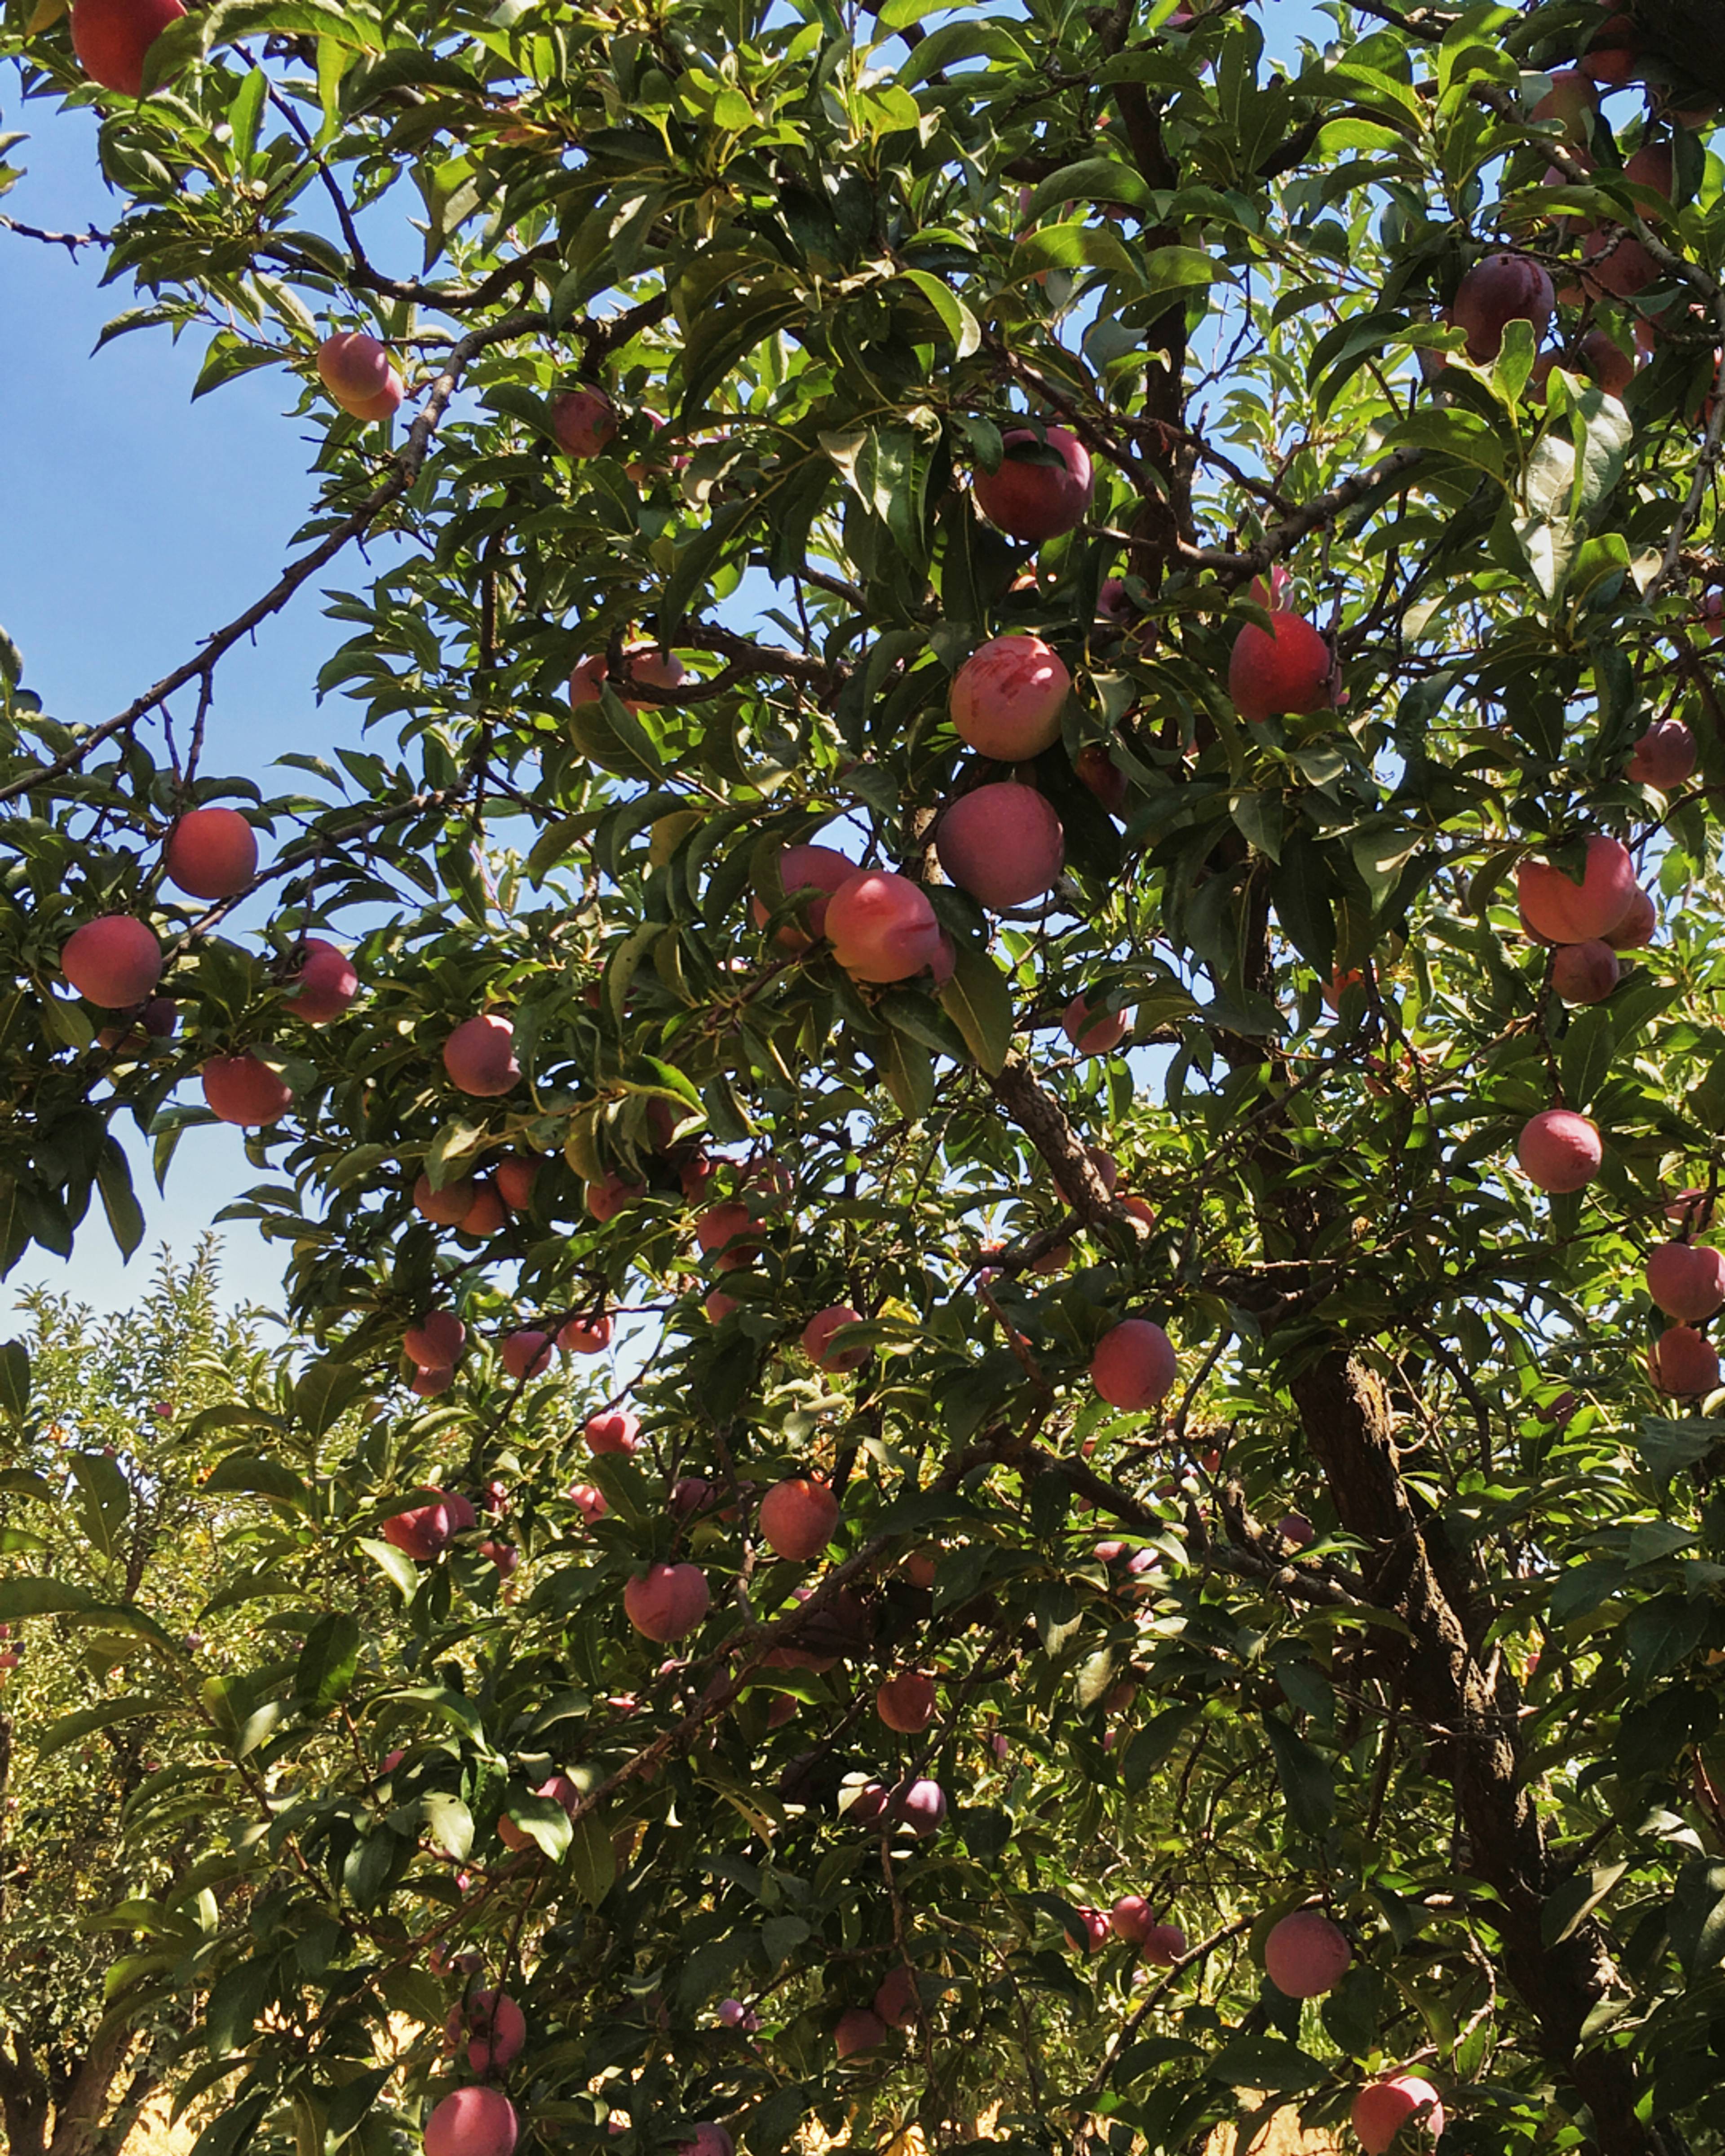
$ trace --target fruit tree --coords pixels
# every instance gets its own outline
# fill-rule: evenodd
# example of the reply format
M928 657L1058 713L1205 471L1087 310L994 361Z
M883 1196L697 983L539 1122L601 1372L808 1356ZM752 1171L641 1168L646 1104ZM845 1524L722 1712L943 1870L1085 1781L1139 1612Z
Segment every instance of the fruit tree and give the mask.
M143 1228L120 1132L148 1131L164 1173L188 1122L243 1127L294 1324L276 1408L230 1433L270 1589L300 1594L208 1733L202 1929L157 1979L186 2002L181 2081L216 2105L203 2156L257 2148L773 2152L800 2137L1176 2149L1267 2102L1392 2144L1678 2154L1725 2135L1725 1513L1715 1498L1725 1078L1719 483L1725 390L1718 0L1333 5L1303 42L1274 0L973 5L413 0L8 0L4 38L34 124L97 106L109 228L59 236L137 295L117 328L177 336L203 392L259 369L315 443L306 521L247 608L114 714L48 711L8 656L4 1253ZM302 587L326 591L348 639L321 672L341 746L254 770L223 656ZM49 1536L0 1557L0 1618L33 1630L72 1612Z

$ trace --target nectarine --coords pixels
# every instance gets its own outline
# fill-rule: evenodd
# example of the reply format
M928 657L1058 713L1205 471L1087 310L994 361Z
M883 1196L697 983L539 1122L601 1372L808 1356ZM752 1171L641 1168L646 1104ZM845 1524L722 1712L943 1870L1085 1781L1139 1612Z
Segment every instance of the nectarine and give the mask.
M552 401L550 412L552 430L561 449L573 459L582 460L598 456L614 437L619 429L614 408L603 390L592 387L583 387L558 393Z
M828 1484L810 1477L791 1477L776 1485L762 1498L758 1513L761 1535L777 1555L793 1562L809 1562L829 1545L840 1515L839 1503Z
M1067 429L1051 425L1039 431L1026 428L1009 429L1003 435L1003 459L994 474L977 470L973 480L975 499L989 521L1010 536L1036 544L1073 530L1081 521L1093 493L1093 470L1087 449Z
M164 960L159 942L147 925L128 914L101 916L74 929L61 948L60 972L77 993L102 1009L125 1009L146 998L160 978Z
M164 29L187 13L180 0L74 0L69 29L74 54L85 75L103 88L131 97L141 96L145 60L151 45Z
M1634 860L1616 839L1596 833L1587 839L1583 880L1579 884L1561 869L1542 858L1523 859L1517 869L1517 894L1522 914L1535 935L1555 944L1574 943L1607 937L1630 909L1637 891Z
M1650 1369L1656 1388L1667 1394L1687 1396L1709 1393L1719 1387L1720 1358L1711 1341L1686 1325L1678 1325L1664 1331L1650 1352Z
M1606 999L1616 987L1621 971L1615 949L1603 940L1596 939L1558 946L1552 955L1552 985L1563 1001L1573 1004L1594 1004Z
M1672 1241L1656 1247L1648 1254L1644 1273L1650 1298L1665 1313L1685 1325L1707 1319L1725 1306L1725 1255L1708 1245Z
M985 757L1009 763L1037 757L1060 737L1061 713L1071 688L1070 674L1056 652L1035 634L1014 634L997 637L980 646L960 667L952 682L948 705L954 728L963 741Z
M825 1307L809 1321L801 1335L803 1349L817 1368L829 1375L844 1374L861 1366L867 1360L870 1351L866 1346L835 1349L832 1344L834 1336L845 1327L862 1322L860 1312L843 1304Z
M512 2156L518 2139L519 2123L513 2105L500 2090L475 2082L456 2089L443 2098L431 2112L424 2135L424 2156Z
M1064 864L1064 830L1060 819L1048 798L1032 787L1008 781L981 785L952 802L943 813L937 829L937 852L942 868L952 881L990 909L999 911L1031 902L1052 890Z
M259 855L256 836L246 817L233 808L216 806L189 810L177 820L169 835L163 850L163 866L169 880L187 895L206 900L223 900L243 891L256 873Z
M1249 621L1240 629L1230 654L1228 684L1230 696L1242 719L1260 724L1276 716L1306 716L1332 706L1335 698L1335 657L1327 639L1309 621L1289 610L1272 611L1268 631Z
M293 1093L287 1083L248 1050L229 1056L212 1058L203 1065L200 1075L206 1103L219 1120L245 1127L262 1127L277 1122L292 1103Z
M919 885L894 871L858 870L839 886L828 902L824 926L839 965L856 979L883 984L907 978L929 966L939 945L941 931L931 902Z
M629 1578L624 1589L624 1613L635 1630L655 1642L667 1643L680 1639L704 1621L711 1603L707 1578L698 1567L687 1563L670 1564L660 1563L651 1565L644 1575Z
M1562 1194L1578 1191L1591 1181L1603 1161L1602 1142L1597 1126L1589 1119L1571 1111L1553 1108L1536 1114L1524 1126L1517 1142L1516 1154L1519 1164L1536 1187L1548 1194Z
M1351 1964L1352 1953L1348 1940L1339 1927L1317 1910L1304 1909L1284 1917L1270 1930L1264 1944L1265 1967L1271 1982L1286 1995L1300 1999L1323 1995L1332 1989Z
M1369 2082L1359 2091L1352 2107L1351 2124L1367 2156L1385 2156L1401 2133L1418 2114L1423 2114L1421 2123L1425 2134L1434 2140L1442 2133L1445 2122L1444 2108L1437 2090L1421 2076L1400 2073Z
M475 1097L495 1097L511 1091L521 1075L514 1055L512 1021L499 1014L489 1014L468 1019L457 1026L446 1040L442 1053L446 1072L458 1089Z
M299 948L300 968L288 983L283 1007L309 1024L323 1025L341 1016L355 1000L361 983L350 957L326 939L306 937Z
M1115 1325L1098 1341L1091 1365L1091 1376L1096 1392L1108 1404L1126 1411L1143 1412L1161 1400L1173 1386L1178 1371L1174 1350L1163 1327L1147 1320L1129 1319Z

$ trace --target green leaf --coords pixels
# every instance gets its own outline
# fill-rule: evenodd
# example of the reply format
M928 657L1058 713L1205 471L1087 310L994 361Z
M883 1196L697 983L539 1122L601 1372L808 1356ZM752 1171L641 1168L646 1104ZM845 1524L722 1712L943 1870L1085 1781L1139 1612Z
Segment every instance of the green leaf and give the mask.
M1562 1883L1548 1896L1542 1907L1542 1938L1548 1951L1573 1936L1630 1868L1627 1861L1608 1866L1581 1871Z
M129 1258L142 1241L145 1230L144 1216L134 1191L129 1163L119 1143L111 1137L105 1138L97 1167L96 1183L111 1234L123 1257Z
M328 1711L351 1691L358 1666L361 1640L358 1622L349 1612L336 1610L323 1614L308 1630L295 1666L295 1703L301 1710L319 1715Z
M872 1048L879 1075L903 1115L913 1122L924 1118L933 1104L935 1088L932 1058L925 1044L893 1025Z
M435 1845L456 1861L464 1861L470 1853L475 1838L475 1823L468 1806L459 1797L448 1792L431 1792L422 1799L421 1809L430 1837Z
M956 357L961 360L968 358L981 346L981 327L966 304L947 285L926 271L911 269L901 273L901 280L913 285L930 303L956 348Z
M598 1907L613 1886L618 1872L613 1837L595 1812L583 1813L572 1825L567 1820L568 1865L578 1896L589 1907Z
M1322 1835L1334 1815L1334 1776L1331 1763L1279 1716L1266 1712L1261 1719L1273 1753L1291 1822L1298 1831L1309 1835Z
M293 1408L295 1417L314 1439L326 1435L364 1389L365 1373L358 1366L335 1358L325 1358L312 1364L299 1374L293 1387Z
M110 1699L62 1716L50 1724L34 1746L39 1758L46 1758L85 1737L122 1722L167 1712L177 1703L171 1696L133 1693Z
M1615 1036L1610 1016L1603 1004L1583 1007L1572 1015L1559 1051L1559 1070L1565 1101L1574 1110L1586 1109L1610 1071Z
M1668 1481L1675 1473L1708 1456L1725 1436L1725 1419L1699 1418L1676 1419L1651 1416L1641 1419L1633 1443L1651 1474L1661 1482Z
M113 1558L131 1514L131 1492L116 1460L105 1453L77 1452L70 1455L68 1464L80 1493L80 1516L84 1532L91 1546L105 1559Z
M8 1341L0 1344L0 1408L14 1424L22 1423L28 1415L31 1386L30 1359L28 1350L20 1341Z
M226 1455L213 1466L203 1487L214 1494L239 1494L263 1496L302 1510L309 1509L311 1496L309 1487L297 1473L273 1458L247 1453L235 1453Z
M1014 1031L1014 1013L1010 983L987 949L956 933L950 937L954 959L952 975L940 990L941 1007L956 1024L978 1065L989 1076L997 1076L1005 1065Z

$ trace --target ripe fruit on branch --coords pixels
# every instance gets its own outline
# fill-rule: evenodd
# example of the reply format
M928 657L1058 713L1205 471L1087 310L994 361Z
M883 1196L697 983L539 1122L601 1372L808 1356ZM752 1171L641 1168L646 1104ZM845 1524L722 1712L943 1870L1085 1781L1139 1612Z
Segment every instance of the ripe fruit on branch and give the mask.
M1603 939L1614 951L1643 947L1651 942L1657 927L1657 915L1651 894L1638 887L1627 911L1615 927L1607 932Z
M944 1791L937 1783L927 1778L916 1779L891 1791L887 1800L887 1814L892 1821L921 1837L933 1834L945 1820L947 1807Z
M937 1710L937 1691L933 1680L920 1671L905 1671L882 1683L877 1690L875 1699L877 1715L888 1728L902 1734L917 1734L928 1727Z
M434 1190L428 1174L422 1173L416 1179L411 1198L415 1210L424 1218L436 1225L459 1226L467 1218L479 1194L479 1185L473 1177L460 1177Z
M1421 2123L1425 2134L1434 2140L1442 2133L1445 2122L1444 2108L1437 2089L1418 2075L1400 2074L1369 2082L1358 2092L1351 2110L1351 2125L1367 2156L1385 2156L1399 2133L1419 2112L1425 2112Z
M653 1564L643 1576L633 1577L625 1583L623 1597L625 1614L634 1629L655 1642L668 1643L682 1638L704 1621L711 1603L707 1578L699 1567L691 1564Z
M245 1127L262 1127L275 1122L286 1111L294 1099L290 1086L248 1050L231 1056L212 1058L203 1065L200 1075L205 1102L219 1120Z
M1316 1531L1311 1520L1301 1512L1291 1511L1282 1516L1277 1523L1277 1532L1282 1539L1296 1548L1302 1548L1310 1547L1316 1538Z
M1627 850L1616 840L1597 833L1586 840L1584 875L1579 885L1555 865L1539 858L1526 858L1517 868L1517 895L1522 916L1534 935L1555 944L1574 943L1607 937L1629 911L1638 892L1634 863Z
M952 684L948 705L954 728L963 741L983 756L1007 763L1029 760L1040 754L1060 737L1061 712L1072 685L1070 673L1058 654L1039 637L1025 633L999 636L980 646L960 667Z
M526 2020L520 2006L507 1994L479 1989L451 2007L444 2026L445 2047L454 2050L465 2033L469 2035L468 2056L470 2070L480 2076L504 2070L520 2055L526 2041Z
M142 95L145 58L158 34L187 12L178 0L74 0L71 13L70 31L74 54L85 75L103 88L132 97Z
M429 2118L424 2137L424 2156L513 2156L519 2134L519 2122L513 2106L501 2091L477 2083L456 2089L439 2101Z
M437 1310L428 1312L419 1326L408 1328L403 1336L403 1348L409 1358L424 1368L451 1368L459 1360L464 1350L466 1332L465 1324L449 1311Z
M1450 311L1450 319L1465 331L1467 357L1477 364L1487 364L1497 357L1509 321L1523 319L1532 326L1536 345L1543 338L1554 311L1555 298L1552 280L1543 266L1527 256L1505 252L1488 255L1465 273Z
M1692 731L1682 721L1669 720L1656 723L1637 739L1625 767L1625 776L1634 782L1669 793L1688 778L1696 768L1697 747Z
M336 946L321 937L305 937L299 949L300 967L288 985L290 991L284 998L284 1008L306 1023L321 1026L342 1015L356 998L361 983L349 957Z
M1131 1013L1103 1011L1093 1014L1085 995L1081 993L1072 998L1062 1018L1062 1028L1070 1043L1081 1055L1107 1055L1117 1048L1132 1028L1132 1019Z
M633 647L624 652L625 669L632 685L675 691L685 680L685 670L680 660L649 645ZM608 672L608 662L602 654L581 660L572 675L569 689L572 707L598 703ZM645 706L643 701L624 697L625 709L638 716Z
M447 1074L458 1089L475 1097L496 1097L510 1091L521 1075L514 1055L512 1021L499 1014L489 1014L468 1019L457 1026L444 1045L443 1059Z
M1573 1004L1594 1004L1610 996L1620 977L1620 968L1614 948L1603 940L1597 939L1558 946L1552 956L1552 985L1563 1001Z
M1099 1395L1108 1404L1123 1410L1142 1413L1160 1401L1173 1386L1178 1371L1174 1350L1163 1327L1147 1320L1128 1319L1116 1325L1098 1341L1091 1365L1091 1378Z
M943 813L937 831L937 853L942 868L951 880L988 907L998 911L1026 904L1051 891L1064 865L1064 829L1052 804L1034 787L1000 781L978 788L952 802Z
M1684 1325L1702 1322L1725 1306L1725 1255L1706 1245L1671 1242L1655 1247L1647 1255L1645 1276L1649 1296L1661 1311Z
M404 1511L382 1522L380 1532L385 1542L417 1561L428 1561L438 1556L454 1536L475 1527L476 1517L471 1502L460 1493L444 1491L437 1501Z
M578 1483L571 1486L565 1494L588 1526L608 1513L608 1504L602 1491L592 1484Z
M840 1351L831 1345L835 1334L848 1326L862 1322L860 1314L846 1304L824 1307L807 1322L800 1339L804 1352L817 1368L829 1375L843 1374L858 1368L867 1360L870 1351L866 1347L851 1347Z
M1271 1982L1286 1996L1301 1999L1321 1996L1332 1990L1345 1973L1352 1959L1350 1943L1338 1927L1317 1910L1299 1910L1281 1919L1266 1936L1264 1949L1265 1967Z
M501 1357L507 1373L518 1380L541 1375L551 1364L553 1344L550 1335L536 1329L526 1329L507 1337L501 1344Z
M594 1454L632 1454L638 1447L639 1440L639 1419L631 1411L622 1409L597 1414L588 1418L583 1430L589 1450Z
M614 408L602 389L586 387L561 393L552 399L550 408L551 425L560 448L572 459L582 460L598 456L618 433L618 423Z
M862 2056L878 2048L886 2041L887 2025L875 2011L855 2006L844 2011L834 2029L834 2041L840 2060Z
M696 1241L703 1255L714 1259L716 1270L723 1273L749 1266L762 1247L758 1240L753 1240L757 1224L752 1209L741 1201L732 1200L711 1207L698 1218L696 1227Z
M1073 530L1081 521L1093 493L1093 473L1089 453L1073 434L1060 427L1049 426L1040 431L1016 428L1004 434L1002 463L993 475L978 470L973 478L973 495L984 516L1001 531L1020 540L1036 544Z
M734 2156L735 2146L733 2137L722 2125L713 2122L698 2123L691 2138L678 2144L676 2156Z
M1129 1894L1117 1900L1109 1913L1108 1922L1115 1935L1131 1946L1142 1947L1155 1921L1152 1905L1142 1897Z
M587 1213L599 1224L608 1223L645 1194L645 1184L626 1178L615 1171L610 1171L598 1182L586 1184L583 1198Z
M540 1163L536 1156L509 1156L498 1163L495 1171L495 1182L502 1199L512 1212L521 1212L530 1209Z
M458 1224L459 1231L465 1237L484 1240L498 1232L506 1223L506 1211L500 1194L492 1183L476 1183L471 1204Z
M78 993L104 1009L125 1009L147 998L161 978L164 957L155 934L145 923L129 915L117 914L98 917L74 929L62 947L59 962L61 973Z
M1550 1194L1563 1194L1579 1190L1593 1179L1603 1160L1602 1143L1597 1126L1589 1119L1570 1111L1553 1108L1537 1114L1525 1124L1515 1146L1517 1163L1537 1188Z
M1620 398L1633 379L1636 370L1636 361L1604 330L1588 330L1578 339L1573 352L1566 355L1554 352L1543 353L1536 362L1530 378L1530 388L1542 395L1548 393L1550 373L1556 366L1588 376L1609 394Z
M1261 723L1276 716L1305 716L1332 706L1336 694L1334 656L1326 639L1310 622L1292 612L1278 609L1271 612L1270 630L1248 622L1238 632L1230 656L1228 687L1240 716L1250 722Z
M1111 815L1118 814L1124 806L1128 788L1127 775L1117 765L1106 747L1093 742L1081 749L1073 762L1074 773Z
M1147 1933L1142 1948L1144 1959L1155 1966L1171 1967L1187 1952L1187 1940L1183 1928L1177 1925L1165 1922L1152 1926Z
M1712 1392L1719 1385L1720 1368L1718 1353L1710 1341L1687 1326L1678 1325L1664 1331L1650 1352L1650 1368L1655 1384L1660 1391L1676 1396L1692 1396Z
M609 1345L612 1332L611 1322L608 1317L602 1315L592 1319L572 1318L562 1327L557 1337L557 1348L566 1354L593 1355L603 1353Z
M179 819L168 836L162 855L165 873L177 888L191 896L210 900L228 899L244 890L257 871L258 846L254 832L244 816L233 808L218 806L191 810Z
M889 1972L876 1991L873 2002L873 2010L889 2027L903 2031L913 2025L921 2010L920 1998L915 1970L902 1964Z
M346 331L332 334L321 344L316 359L319 376L332 399L351 416L368 422L388 418L400 406L405 393L402 378L391 361L386 346L375 337L363 331Z
M896 872L872 870L857 871L840 886L828 902L824 925L838 963L855 978L880 984L908 978L929 966L938 949L941 932L932 904L920 886Z
M581 1794L577 1786L566 1774L554 1774L534 1789L533 1796L557 1802L572 1820ZM497 1825L498 1837L506 1847L517 1851L537 1845L533 1836L506 1811L501 1815Z
M1069 1927L1065 1931L1065 1942L1076 1953L1086 1953L1100 1951L1110 1937L1111 1918L1095 1908L1080 1907L1076 1912L1081 1929L1076 1932Z
M778 866L781 886L787 900L806 896L807 932L795 921L788 921L777 931L774 941L782 949L803 951L825 934L829 898L850 879L861 873L857 864L836 850L812 843L788 846L779 855ZM773 910L758 896L752 902L756 925L763 927Z
M800 1563L812 1559L828 1547L839 1517L839 1503L827 1484L810 1477L794 1477L777 1483L762 1499L758 1514L760 1533L778 1556Z
M1589 135L1589 121L1599 108L1599 95L1593 83L1579 70L1559 69L1551 73L1551 87L1532 107L1530 116L1534 121L1559 121L1570 142L1586 148Z

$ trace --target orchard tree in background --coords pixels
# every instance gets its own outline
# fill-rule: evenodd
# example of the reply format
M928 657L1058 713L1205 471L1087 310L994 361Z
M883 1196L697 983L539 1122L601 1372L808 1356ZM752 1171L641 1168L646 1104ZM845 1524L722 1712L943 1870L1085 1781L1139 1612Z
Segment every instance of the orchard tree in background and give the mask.
M50 713L8 664L5 1255L69 1248L96 1196L124 1246L142 1234L115 1119L153 1132L160 1168L190 1120L246 1127L294 1323L266 1411L240 1385L219 1476L285 1599L200 1743L201 1801L173 1830L204 1889L197 1943L161 1948L162 1897L116 1911L186 2024L176 2083L217 2107L199 2147L508 2156L514 2148L773 2153L799 2136L1183 2150L1266 2102L1393 2143L1678 2156L1725 2137L1725 1566L1712 1224L1725 1130L1717 484L1725 403L1718 0L1333 8L1334 42L1274 66L1250 4L844 9L242 0L8 0L26 108L95 103L112 229L58 234L203 357L197 389L268 367L316 439L316 500L278 582L119 713ZM269 793L223 685L224 653L311 583L352 634L315 685L359 706L351 742ZM6 1557L0 1611L39 1655L88 1593L49 1536Z

